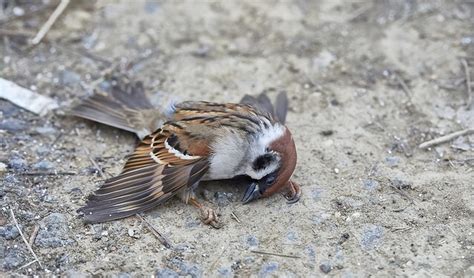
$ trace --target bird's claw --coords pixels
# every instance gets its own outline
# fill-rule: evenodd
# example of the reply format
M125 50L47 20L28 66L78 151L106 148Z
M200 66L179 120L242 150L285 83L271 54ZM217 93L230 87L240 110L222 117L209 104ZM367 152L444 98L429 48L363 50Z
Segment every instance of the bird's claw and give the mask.
M286 198L288 204L293 204L299 201L299 200L301 196L301 189L299 185L290 180L288 183L287 187L288 191L281 194Z
M218 223L218 218L216 213L213 209L205 207L202 207L201 210L201 219L204 224L209 225L216 229L220 229L222 226L222 225L219 221Z

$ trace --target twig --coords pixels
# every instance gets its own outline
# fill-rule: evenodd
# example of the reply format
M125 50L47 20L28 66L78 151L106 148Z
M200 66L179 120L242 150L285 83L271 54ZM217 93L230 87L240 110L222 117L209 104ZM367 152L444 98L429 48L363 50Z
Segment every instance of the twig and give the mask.
M402 88L409 100L411 101L411 98L413 94L412 92L405 82L402 78L400 78L398 74L394 73L394 76Z
M301 258L300 256L290 255L285 254L281 254L269 252L253 250L250 251L253 253L267 255L277 256L282 257L290 258L294 258L296 259Z
M104 179L106 178L102 170L99 166L91 156L89 151L84 146L84 152L85 150L87 157L88 155L88 158L99 173L100 176Z
M425 142L419 145L419 149L424 149L437 145L447 142L460 136L467 135L474 133L474 129L470 128L472 129L466 129L448 134L444 136L428 141Z
M411 229L414 227L395 227L397 228L393 228L389 231L393 232L400 231L406 231Z
M22 175L33 176L47 176L64 175L77 175L77 173L75 172L69 172L65 171L67 172L29 172L21 173Z
M36 35L31 41L31 44L36 45L41 42L41 41L46 34L59 17L64 11L70 2L70 0L61 0L61 1L57 7L53 12L45 23L40 29Z
M236 221L239 223L241 223L241 222L234 212L232 210L231 215L231 217Z
M33 256L40 266L42 269L43 267L40 261L37 256L33 250L31 246L25 237L18 223L14 214L13 209L10 208L10 212L15 225L19 232L24 242L27 246L29 250Z
M138 214L135 215L145 223L147 227L153 234L163 245L164 246L169 249L171 248L171 243L154 227L148 222L145 218Z
M464 68L465 73L466 77L467 92L468 96L467 106L468 108L472 107L474 103L473 100L471 85L470 74L469 66L466 60L467 59L462 59L461 62Z
M34 33L24 30L16 30L0 29L0 35L4 36L8 36L25 37L29 37L33 35L34 35Z
M39 225L35 225L34 229L31 235L29 240L29 244L32 246L33 245L39 231L40 227Z
M20 270L29 266L32 264L33 264L38 261L36 259L18 268L17 270Z

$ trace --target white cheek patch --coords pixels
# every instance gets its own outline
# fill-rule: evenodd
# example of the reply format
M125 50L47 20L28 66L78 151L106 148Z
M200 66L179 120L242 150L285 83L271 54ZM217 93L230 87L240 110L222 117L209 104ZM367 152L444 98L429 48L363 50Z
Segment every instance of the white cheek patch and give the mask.
M269 174L277 170L279 166L279 159L277 160L266 167L265 168L258 171L256 171L251 167L250 166L247 172L247 173L251 178L259 180Z

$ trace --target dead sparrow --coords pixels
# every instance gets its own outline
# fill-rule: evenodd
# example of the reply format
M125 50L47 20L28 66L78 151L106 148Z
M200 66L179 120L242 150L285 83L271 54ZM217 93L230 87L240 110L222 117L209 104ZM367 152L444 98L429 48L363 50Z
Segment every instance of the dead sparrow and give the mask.
M169 113L160 112L150 104L140 82L131 84L114 86L109 94L95 94L71 110L74 115L133 132L139 136L141 141L126 163L121 174L108 180L95 192L90 196L86 205L79 210L87 222L102 222L127 217L152 208L177 195L187 203L191 203L202 211L205 223L218 228L217 217L213 210L205 207L197 201L193 191L201 181L227 179L242 176L248 177L249 183L242 200L243 203L284 191L289 202L299 201L300 187L290 180L296 164L297 157L295 144L289 129L284 125L288 106L286 94L282 93L278 95L275 108L264 93L257 98L246 95L239 104L231 103L221 104L217 103L186 101L173 106ZM160 123L165 118L166 122Z

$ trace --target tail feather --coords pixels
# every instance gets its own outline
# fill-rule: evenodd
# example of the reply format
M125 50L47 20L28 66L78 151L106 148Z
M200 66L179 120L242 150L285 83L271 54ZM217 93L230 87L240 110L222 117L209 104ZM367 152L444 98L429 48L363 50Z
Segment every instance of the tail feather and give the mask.
M163 115L158 110L153 107L146 96L141 82L133 82L135 83L121 84L114 85L109 93L101 93L97 92L70 110L70 114L114 127L135 133L140 139L151 133L158 127L158 123Z

